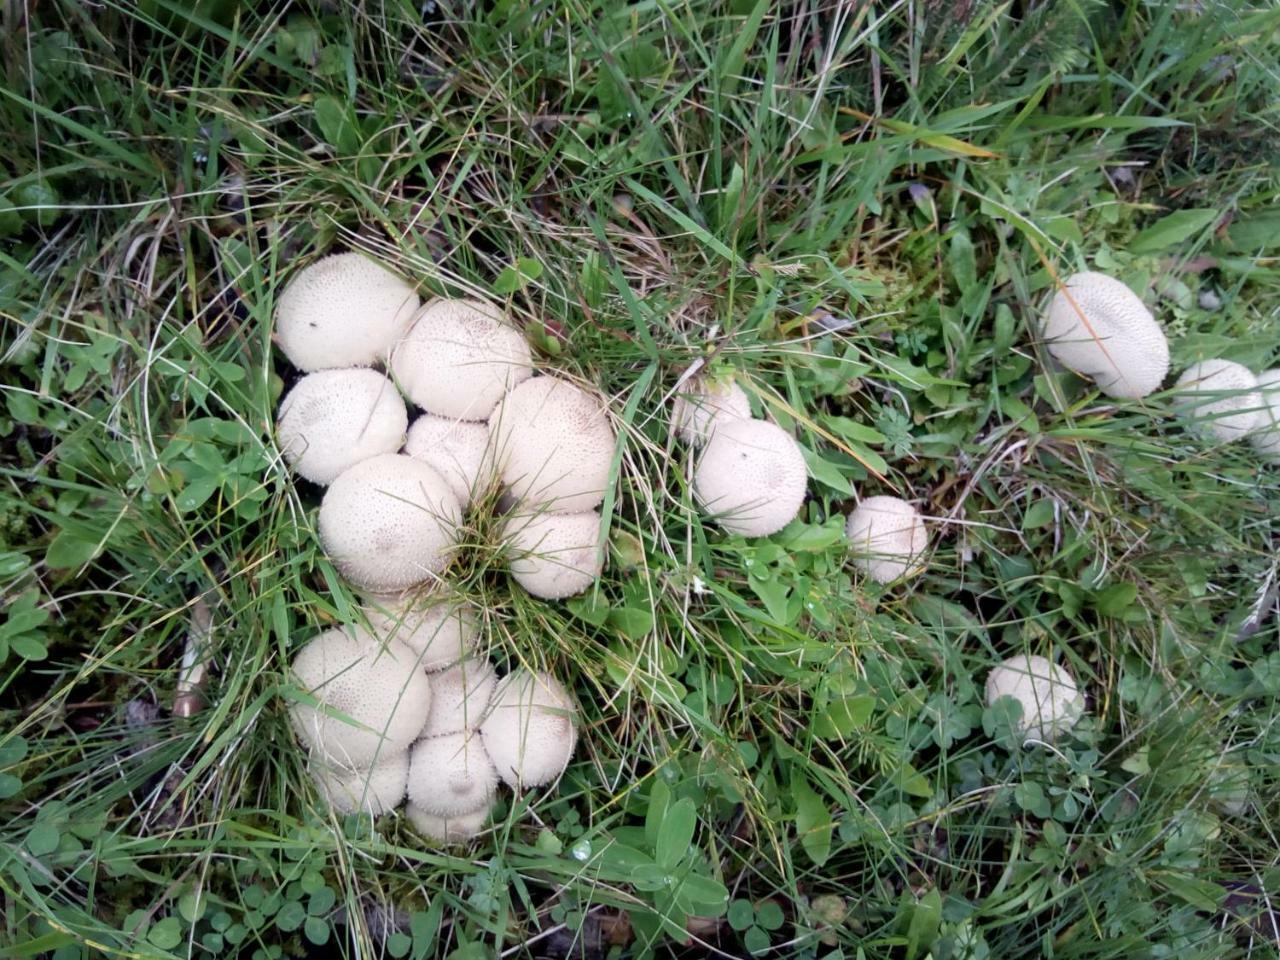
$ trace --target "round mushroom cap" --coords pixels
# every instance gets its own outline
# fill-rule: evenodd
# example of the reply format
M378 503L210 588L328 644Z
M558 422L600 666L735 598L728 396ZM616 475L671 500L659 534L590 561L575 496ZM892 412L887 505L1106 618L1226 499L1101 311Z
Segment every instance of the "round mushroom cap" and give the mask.
M918 574L923 568L920 558L928 546L928 534L923 520L914 507L904 500L889 496L875 496L864 499L848 518L846 529L855 564L877 582L889 583L905 576Z
M603 569L604 553L600 540L601 517L596 511L567 515L553 513L515 514L508 519L506 528L509 569L514 579L532 595L543 599L556 600L583 593L599 577Z
M442 817L426 811L411 802L406 805L406 815L415 828L421 833L431 839L444 844L460 844L475 837L482 831L489 816L490 808L485 808L469 813L447 817Z
M513 672L500 681L480 730L487 750L502 779L513 788L541 786L551 783L561 775L572 756L576 741L576 712L570 695L559 682L546 673L533 673L522 669Z
M404 455L384 454L360 462L339 475L326 492L319 511L318 527L322 547L343 576L357 588L382 593L402 590L438 574L447 565L462 511L457 499L442 476L427 465Z
M693 494L704 510L715 515L720 524L729 532L752 537L766 536L780 530L797 516L804 502L807 485L807 468L799 445L792 436L773 423L760 420L737 420L720 423L707 444L694 473Z
M991 670L986 683L986 699L989 707L1002 697L1014 697L1022 707L1021 729L1028 739L1051 742L1071 728L1084 712L1084 699L1070 673L1040 655L1017 655L1006 660Z
M418 309L419 299L413 286L374 261L356 252L326 256L295 274L276 303L275 338L282 351L294 366L305 372L342 367L367 366L384 360Z
M458 597L428 597L406 600L394 605L370 605L365 612L374 633L380 639L393 639L409 647L418 657L421 667L428 672L440 671L457 664L470 655L479 640L480 626L474 611Z
M491 476L492 460L486 457L488 441L488 430L485 424L450 419L425 414L418 417L409 429L403 453L436 469L444 478L464 509L470 504L473 492L480 492L487 484Z
M496 789L497 773L479 736L473 733L456 733L419 740L411 750L407 796L411 803L425 812L440 817L451 817L488 810Z
M363 367L316 371L301 378L284 398L280 406L277 423L278 442L285 460L305 479L324 485L331 483L338 475L358 462L380 454L395 453L403 442L408 421L405 404L391 381L378 372Z
M433 694L430 712L422 732L424 738L474 731L482 721L497 684L497 677L492 664L485 660L468 659L430 677Z
M564 379L539 375L520 384L503 398L489 419L490 448L497 461L499 475L517 500L530 505L545 505L554 512L570 514L591 510L602 502L608 482L616 438L603 402Z
M1219 441L1228 442L1242 438L1257 428L1265 425L1267 419L1259 389L1259 382L1252 372L1240 364L1222 359L1210 359L1192 365L1185 370L1175 384L1175 403L1197 427L1206 431Z
M352 768L367 767L379 759L405 751L420 734L430 710L431 690L426 674L419 668L416 655L406 646L394 641L381 644L363 628L329 628L310 640L293 660L292 671L299 685L318 701L318 706L297 702L290 707L290 718L296 734L315 759L330 765Z
M751 419L750 401L744 391L731 379L720 380L703 377L685 385L677 395L672 410L672 425L686 443L699 446L707 441L718 423L729 421Z
M1250 436L1250 441L1259 454L1274 463L1280 463L1280 368L1274 368L1257 375L1262 409L1260 417L1261 423Z
M348 814L361 810L376 817L395 808L405 798L410 756L406 750L390 756L382 757L369 768L352 769L316 762L308 763L308 771L328 806L338 814Z
M1123 282L1101 273L1086 271L1069 276L1051 300L1042 328L1042 335L1052 356L1065 367L1092 380L1102 392L1111 397L1134 399L1144 397L1158 389L1169 370L1169 346L1163 330L1139 297Z
M484 422L507 391L532 375L531 351L525 339L498 307L478 300L436 298L425 303L391 355L391 372L410 399L422 409L442 417Z

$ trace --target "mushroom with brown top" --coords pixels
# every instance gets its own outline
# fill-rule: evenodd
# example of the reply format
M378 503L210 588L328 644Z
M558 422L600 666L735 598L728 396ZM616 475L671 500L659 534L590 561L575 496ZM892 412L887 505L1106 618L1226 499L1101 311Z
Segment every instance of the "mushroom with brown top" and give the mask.
M1229 442L1240 439L1265 424L1265 415L1257 377L1241 364L1218 358L1194 363L1184 371L1175 384L1175 404L1193 424L1221 442Z
M735 420L751 419L750 401L744 391L730 378L701 377L683 385L677 395L672 410L672 425L687 444L700 445L707 441L718 424Z
M576 741L576 712L569 694L561 684L548 674L530 672L521 668L501 680L480 729L489 756L502 779L513 788L541 786L551 783L561 775L572 756Z
M556 600L582 593L600 576L603 567L604 553L600 540L601 517L596 511L579 514L540 513L511 515L506 525L509 570L514 579L532 595L544 599Z
M800 446L790 434L770 422L758 420L738 420L720 424L707 444L694 473L692 492L703 509L715 515L722 526L730 532L751 537L766 536L782 529L797 516L803 504L807 486L807 468Z
M354 769L313 761L308 764L308 771L328 806L339 814L349 814L361 810L376 817L395 808L405 798L409 764L408 751L402 751L379 759L371 767Z
M409 801L424 812L440 817L453 817L488 809L496 789L498 775L479 734L463 732L421 739L411 750L408 786Z
M436 469L447 482L464 509L470 504L473 494L481 492L489 482L492 460L486 456L488 433L486 424L443 418L428 413L416 418L409 430L403 453Z
M1250 441L1256 451L1265 458L1274 463L1280 463L1280 368L1273 368L1258 375L1259 394L1262 408L1259 425L1250 435Z
M374 632L381 639L393 639L406 645L417 655L421 667L428 672L440 671L457 664L469 656L479 640L480 626L475 611L458 596L428 595L421 597L371 599L364 611Z
M430 677L432 689L432 701L427 720L422 732L422 737L431 737L472 731L478 728L484 717L497 683L497 677L492 664L484 660L468 659Z
M989 707L1004 697L1012 697L1021 707L1020 728L1027 738L1050 743L1074 726L1084 712L1084 699L1070 673L1042 656L1019 654L1006 660L991 670L986 683L986 700Z
M856 565L879 583L888 583L923 570L920 560L927 546L928 538L923 520L912 505L901 499L889 496L875 496L864 499L847 519L846 532Z

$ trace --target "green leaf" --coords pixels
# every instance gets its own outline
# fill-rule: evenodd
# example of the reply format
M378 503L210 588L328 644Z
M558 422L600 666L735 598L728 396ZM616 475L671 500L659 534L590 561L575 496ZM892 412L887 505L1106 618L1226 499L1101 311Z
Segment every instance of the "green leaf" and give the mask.
M796 805L796 829L803 849L815 865L822 866L831 855L833 823L825 802L813 789L802 775L795 775L792 781L792 795Z
M45 562L50 568L61 569L79 568L93 559L100 553L98 541L88 539L67 529L61 529L50 543L46 551Z
M1107 587L1097 593L1094 599L1094 606L1102 615L1110 617L1122 617L1137 598L1137 588L1133 583L1121 582Z
M775 900L765 900L759 906L756 912L757 922L764 930L775 931L781 928L786 920L781 906Z
M731 928L736 931L741 932L753 925L755 921L755 911L751 901L739 899L732 902L728 909L727 920Z
M0 768L9 767L21 762L27 756L29 747L25 737L18 735L14 735L0 743Z
M330 926L325 920L313 916L306 919L304 931L306 938L313 944L318 946L327 943L330 935Z
M282 906L275 918L276 927L285 932L294 932L307 920L306 912L302 904L296 901L290 901Z
M186 513L196 510L201 506L216 492L220 485L219 477L205 475L197 477L184 486L175 497L175 505L180 512Z
M14 653L23 659L29 661L42 661L47 658L48 652L46 645L39 639L33 636L25 635L11 638L9 644Z
M1154 872L1149 875L1154 882L1173 895L1199 910L1207 912L1215 912L1226 895L1226 891L1220 885L1183 874L1166 872Z
M26 218L42 227L47 227L55 223L60 213L61 200L56 190L47 180L41 178L36 180L26 182L18 186L9 194L9 198L16 207L25 208L22 212Z
M660 779L656 779L651 787L644 829L645 843L651 849L656 848L667 812L671 802L671 791L667 784Z
M689 912L705 917L716 917L724 913L730 895L724 885L714 878L699 873L689 872L681 880L679 888L679 902Z
M59 845L60 835L58 828L53 824L47 821L39 821L30 830L26 839L26 846L30 853L38 857L53 853Z
M175 948L183 941L183 930L179 919L173 916L162 919L149 929L147 936L148 941L158 948L165 950L171 950Z
M22 782L18 777L8 773L0 773L0 800L8 799L16 795L21 790Z
M504 295L509 295L520 289L528 283L538 279L543 274L543 266L539 261L529 258L519 257L514 266L505 267L493 283L494 292Z
M686 797L681 799L669 808L660 828L656 845L656 863L664 870L671 870L688 854L697 824L697 810L692 800Z
M313 111L317 124L324 139L340 154L346 156L354 156L359 152L361 139L354 112L349 104L331 95L321 95L314 100Z
M822 712L816 712L812 719L812 728L815 735L824 739L846 739L869 720L876 704L876 698L872 695L858 695L833 699Z
M0 197L0 237L9 236L20 232L23 227L21 215L16 211L14 204L5 197Z
M1044 498L1035 501L1027 509L1024 515L1022 526L1024 531L1047 526L1053 522L1055 513L1055 500Z
M746 931L743 938L743 944L750 954L761 954L769 950L771 946L771 938L763 929L753 926Z
M1140 232L1130 241L1129 252L1140 255L1159 252L1174 247L1195 236L1217 220L1220 215L1219 209L1199 208L1190 208L1176 211L1158 220Z
M931 947L938 934L942 918L942 898L936 886L913 904L907 928L907 960L912 960Z
M629 607L624 607L611 610L607 616L607 622L628 638L634 640L639 640L645 637L652 631L654 624L654 616L651 610L645 608Z
M396 932L387 938L385 946L388 954L394 958L401 958L406 956L412 944L412 940L410 936L402 932Z
M53 931L36 937L32 939L6 946L0 946L0 958L9 958L32 957L47 953L76 942L75 938L69 934L57 931Z

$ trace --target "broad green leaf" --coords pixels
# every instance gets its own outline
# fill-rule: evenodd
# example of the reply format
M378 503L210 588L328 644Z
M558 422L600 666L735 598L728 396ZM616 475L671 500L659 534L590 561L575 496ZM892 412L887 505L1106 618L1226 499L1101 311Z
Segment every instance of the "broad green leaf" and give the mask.
M686 797L679 800L669 808L660 828L656 845L656 861L661 868L668 870L672 869L688 854L697 824L697 810L692 800Z
M91 561L100 552L97 540L90 540L64 528L53 538L46 551L45 562L50 568L64 569L77 568Z
M1055 514L1055 501L1048 498L1043 498L1035 501L1028 507L1024 515L1022 526L1024 531L1047 526L1053 522Z
M824 711L816 711L812 718L812 727L816 736L825 739L847 739L870 719L876 703L876 698L872 694L833 698Z
M803 849L815 865L822 866L831 854L833 828L834 824L823 798L815 792L803 775L795 775L792 780L792 794L796 807L796 829Z
M1146 254L1155 253L1174 247L1194 237L1219 218L1220 210L1203 208L1190 208L1172 212L1138 233L1130 242L1129 251L1134 254Z
M1121 617L1135 601L1137 597L1137 588L1134 584L1126 582L1113 584L1098 592L1094 599L1094 605L1101 615L1112 617Z
M39 821L30 830L26 839L26 846L30 853L38 857L53 853L57 849L60 838L60 833L55 825L47 821Z
M942 921L942 898L936 886L913 904L907 928L907 960L913 960L929 950L937 936Z
M165 950L171 950L177 947L183 940L183 931L180 921L175 917L165 917L152 926L148 932L147 937L148 941L158 948Z
M359 152L361 139L354 112L350 105L331 95L321 95L314 100L313 111L320 131L326 142L342 156L353 156Z
M1218 884L1179 873L1167 872L1154 872L1148 874L1154 882L1170 893L1199 910L1207 912L1214 912L1225 897L1227 892Z

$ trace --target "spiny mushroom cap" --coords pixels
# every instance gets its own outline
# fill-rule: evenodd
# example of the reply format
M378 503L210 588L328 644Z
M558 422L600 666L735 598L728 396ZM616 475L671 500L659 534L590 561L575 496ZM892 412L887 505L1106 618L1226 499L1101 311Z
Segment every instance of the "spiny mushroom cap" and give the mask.
M433 692L430 712L422 732L424 738L476 730L482 721L497 684L497 677L492 665L486 660L468 659L430 677Z
M751 415L749 397L732 379L720 380L704 377L685 384L677 395L672 410L672 425L687 444L700 445L706 442L717 425L726 421L749 419Z
M319 707L297 702L290 707L291 722L297 735L315 759L331 765L359 768L406 750L422 731L430 709L431 690L426 674L419 668L417 655L404 645L394 641L383 644L359 627L327 629L308 642L293 660L292 671L299 685L319 702Z
M1221 359L1211 359L1190 365L1177 380L1175 402L1194 423L1220 441L1227 442L1239 439L1266 423L1267 415L1264 411L1257 377L1245 367L1237 363Z
M846 532L855 563L873 579L881 583L888 583L905 576L919 573L923 567L919 561L928 544L928 537L924 522L914 507L906 501L890 496L874 496L864 499L848 518Z
M426 811L411 802L405 808L408 819L419 832L432 839L445 844L455 844L462 843L476 836L482 831L489 816L490 808L483 808L474 812L448 817L441 817Z
M1250 436L1250 441L1259 454L1274 463L1280 463L1280 368L1274 368L1258 375L1259 392L1262 406L1261 424Z
M599 577L603 568L604 553L600 540L601 517L596 511L570 515L550 513L512 515L506 523L507 549L510 573L518 583L534 596L545 599L556 600L582 593Z
M520 669L500 681L480 730L488 753L502 779L513 788L541 786L550 783L560 776L571 758L576 742L576 712L571 698L562 685L550 675Z
M494 305L476 300L436 298L424 304L407 332L391 353L391 368L395 378L412 401L426 411L443 417L484 422L506 392L532 375L531 351L521 332L513 327L504 313Z
M276 303L275 336L279 346L291 363L304 372L354 366L367 366L384 360L418 309L419 299L412 285L369 258L353 252L324 257L295 274Z
M393 639L408 646L418 658L422 669L431 672L442 670L457 664L469 655L479 641L480 625L474 612L458 597L427 597L404 600L394 605L372 604L364 609L370 625L379 639Z
M436 469L447 482L464 509L470 504L472 493L481 491L488 484L492 462L486 455L489 434L486 424L451 419L425 414L415 420L409 430L404 449L404 453Z
M1022 707L1021 728L1028 738L1051 742L1074 725L1084 711L1084 699L1070 673L1040 655L1017 655L1006 660L991 670L986 683L986 701L990 707L1002 696L1014 697Z
M411 750L408 786L409 801L425 812L440 817L448 817L488 810L496 788L498 776L480 736L473 733L456 733L419 740Z
M536 376L518 385L500 402L489 420L490 448L497 461L499 474L516 499L530 505L546 505L552 511L572 514L591 510L603 501L616 439L602 401L567 381L549 376Z
M1088 271L1071 275L1051 300L1042 328L1042 335L1052 356L1065 367L1094 381L1101 391L1111 397L1133 399L1143 397L1158 389L1169 370L1169 346L1163 330L1139 297L1122 282L1104 274Z
M719 424L707 444L694 473L693 490L695 497L704 510L715 515L722 526L730 532L752 537L767 536L785 527L800 511L806 494L807 468L799 445L790 434L770 422L759 420L738 420Z
M395 808L405 798L410 756L406 750L390 756L382 757L369 768L350 769L312 761L308 766L308 771L328 806L337 813L347 814L362 810L376 817Z
M322 547L344 577L356 587L377 592L403 590L444 570L462 513L458 500L440 474L425 464L403 455L385 454L364 460L339 475L326 492L319 513L318 527Z
M326 485L351 466L374 455L396 453L404 439L408 420L405 404L391 381L378 372L362 367L316 371L301 378L285 397L279 409L277 435L284 458L301 476L316 483Z

